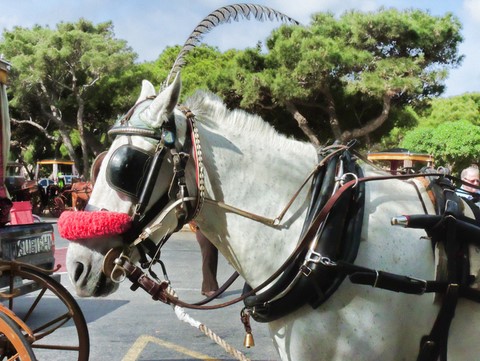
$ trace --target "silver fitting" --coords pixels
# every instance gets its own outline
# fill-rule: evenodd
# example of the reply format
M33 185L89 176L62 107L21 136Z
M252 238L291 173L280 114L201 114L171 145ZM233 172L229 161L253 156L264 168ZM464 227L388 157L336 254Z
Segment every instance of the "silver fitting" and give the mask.
M404 216L396 216L391 218L391 225L407 227L409 222L408 217Z

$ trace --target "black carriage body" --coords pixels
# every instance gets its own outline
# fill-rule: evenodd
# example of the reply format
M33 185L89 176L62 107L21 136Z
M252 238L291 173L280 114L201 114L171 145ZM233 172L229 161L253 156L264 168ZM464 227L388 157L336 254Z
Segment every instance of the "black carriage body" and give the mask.
M55 263L54 250L55 252L54 239L54 233L52 224L44 222L21 225L11 225L0 227L0 259L7 261L16 261L33 265L46 270L53 270ZM6 278L0 275L0 290L8 285Z

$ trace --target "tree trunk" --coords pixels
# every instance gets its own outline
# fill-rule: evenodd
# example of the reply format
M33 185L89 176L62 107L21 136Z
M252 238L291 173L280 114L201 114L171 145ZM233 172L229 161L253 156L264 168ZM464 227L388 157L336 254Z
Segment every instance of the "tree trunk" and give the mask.
M308 123L307 119L299 112L295 105L291 102L287 102L286 106L287 110L291 113L301 129L316 148L320 148L321 146L320 142L315 134L309 126Z
M84 112L84 101L80 94L77 98L78 107L77 114L77 126L79 133L81 145L82 153L82 174L85 179L89 179L89 155L87 143L85 139L85 129L83 120Z
M336 111L336 108L335 103L333 97L328 89L324 89L322 93L325 95L327 103L327 114L328 112L330 126L335 139L336 140L341 140L341 130L340 125Z
M355 138L359 138L365 136L369 134L380 127L388 118L389 113L391 108L391 98L393 95L393 93L387 92L383 97L383 108L381 114L377 117L367 122L363 127L355 129L351 131L345 131L342 133L340 138L342 142L346 142L350 140Z
M78 164L78 158L75 153L73 144L71 140L69 131L66 127L63 121L61 111L53 104L49 95L43 83L40 83L42 93L40 99L42 97L48 101L49 112L42 107L42 110L47 116L50 119L56 124L58 128L63 142L69 154L70 159L74 161L75 164Z

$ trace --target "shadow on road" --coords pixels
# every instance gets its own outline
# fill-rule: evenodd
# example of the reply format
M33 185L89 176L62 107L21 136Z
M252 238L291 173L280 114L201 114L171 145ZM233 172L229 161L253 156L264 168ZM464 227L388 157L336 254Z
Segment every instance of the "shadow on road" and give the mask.
M87 323L93 322L109 314L114 312L121 307L131 302L127 300L120 300L98 299L76 299L76 300L82 310L88 309L90 311L85 313L84 314Z

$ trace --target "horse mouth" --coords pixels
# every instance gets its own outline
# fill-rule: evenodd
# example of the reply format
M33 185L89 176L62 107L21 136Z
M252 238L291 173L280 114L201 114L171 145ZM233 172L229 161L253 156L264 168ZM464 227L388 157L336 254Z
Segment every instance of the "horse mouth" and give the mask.
M92 279L85 278L81 283L79 283L81 276L84 272L84 265L80 263L77 266L75 273L76 287L76 293L81 297L104 297L109 295L115 291L118 286L116 283L109 281L106 275L102 272L99 273L95 283L93 285ZM92 287L88 287L89 284Z
M94 297L104 297L109 295L115 291L118 286L119 285L113 282L108 282L108 278L102 273L101 273L92 295Z

